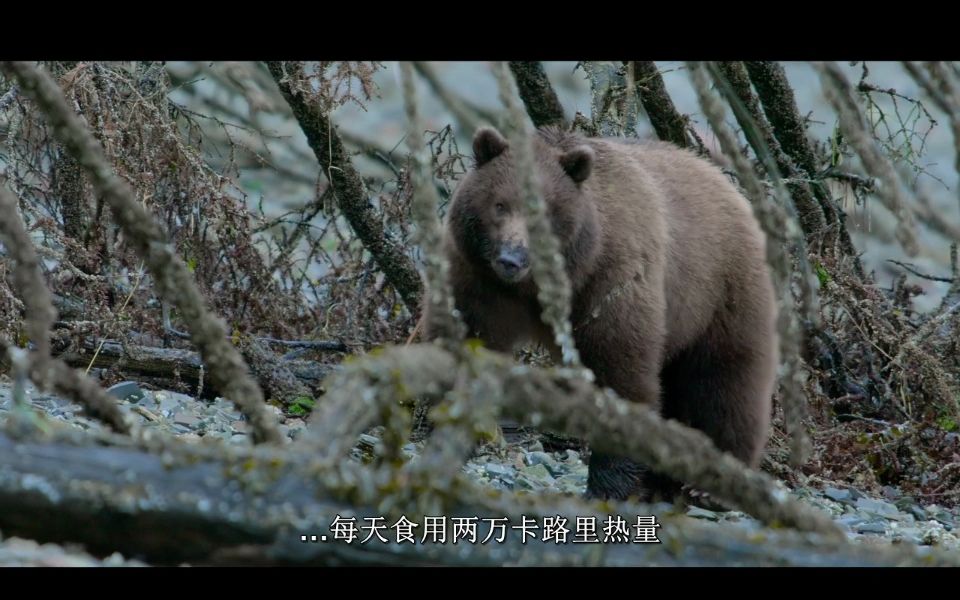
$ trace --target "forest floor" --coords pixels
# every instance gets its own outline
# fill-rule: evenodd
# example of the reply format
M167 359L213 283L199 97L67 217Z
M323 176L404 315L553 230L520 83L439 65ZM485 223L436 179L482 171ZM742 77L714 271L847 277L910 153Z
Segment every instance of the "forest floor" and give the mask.
M856 481L826 479L820 475L807 475L787 468L768 457L764 466L788 492L830 514L854 542L867 544L890 542L960 549L960 509L922 501L893 486L857 486ZM557 447L555 438L520 429L504 428L505 434L496 443L484 444L464 467L465 473L478 484L525 493L582 494L586 486L587 468L579 449ZM144 391L142 398L121 401L123 409L137 416L142 425L175 435L186 441L212 437L232 443L248 443L248 428L233 405L225 401L198 402L189 396L169 391ZM0 533L0 566L23 565L83 565L126 566L143 565L140 561L115 554L105 558L91 556L78 547L36 543L32 541L5 537ZM82 415L77 405L57 397L40 393L28 386L25 393L33 407L50 418L81 429L99 430L103 425ZM756 520L738 511L714 511L697 506L660 503L653 506L656 515L685 513L687 517L753 529L762 527ZM12 408L10 380L0 376L0 428ZM306 426L304 419L285 417L277 410L282 429L289 438L296 439ZM353 453L358 461L377 444L376 435L363 434ZM422 446L410 442L403 449L409 460L416 460Z

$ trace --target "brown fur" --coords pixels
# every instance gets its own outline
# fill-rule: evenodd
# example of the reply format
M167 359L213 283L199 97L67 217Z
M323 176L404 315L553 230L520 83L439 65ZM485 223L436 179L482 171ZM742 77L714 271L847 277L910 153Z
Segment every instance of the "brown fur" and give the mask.
M561 242L573 291L571 322L582 361L595 372L599 384L610 387L626 399L658 407L663 415L705 431L719 448L756 467L767 439L777 362L774 294L765 256L765 239L746 200L714 165L667 143L592 139L548 129L540 131L534 143L538 169L553 230ZM473 140L477 165L459 185L448 216L445 249L449 259L456 304L471 331L493 349L507 351L530 339L552 345L550 332L543 326L526 256L527 234L509 145L494 129L481 129ZM619 457L596 454L591 458L588 495L617 498L666 490L676 484L644 475L642 467Z

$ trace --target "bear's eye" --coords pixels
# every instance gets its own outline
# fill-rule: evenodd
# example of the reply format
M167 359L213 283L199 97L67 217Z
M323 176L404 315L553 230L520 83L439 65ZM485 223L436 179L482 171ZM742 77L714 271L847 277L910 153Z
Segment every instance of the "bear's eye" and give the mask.
M502 215L506 212L506 208L504 204L499 202L495 204L495 210L497 215Z

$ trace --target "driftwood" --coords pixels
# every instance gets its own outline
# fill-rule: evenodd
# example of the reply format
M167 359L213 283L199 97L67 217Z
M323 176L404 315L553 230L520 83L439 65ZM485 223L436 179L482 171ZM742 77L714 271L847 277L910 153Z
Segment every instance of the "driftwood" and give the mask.
M482 520L508 516L512 527L522 516L566 516L572 524L577 516L619 515L628 520L652 514L646 505L589 505L573 498L545 497L534 508L513 502L498 506L496 493L484 491L444 512L448 516L480 516L476 543L438 544L396 543L395 529L381 531L388 542L360 542L369 533L366 518L383 517L389 527L399 518L362 505L352 507L341 492L325 489L324 478L312 472L310 458L288 449L173 444L160 453L143 447L165 443L159 440L137 444L117 435L99 436L69 431L52 440L18 440L0 432L0 528L5 536L21 536L44 542L83 544L90 552L104 554L116 551L156 563L194 563L454 565L777 565L831 566L960 565L957 556L932 551L926 554L906 546L860 546L814 534L791 531L750 532L729 525L702 523L681 516L657 515L659 543L545 543L531 538L523 545L520 532L508 528L504 542L480 544L489 526ZM360 537L350 544L334 538L330 525L336 516L356 518ZM418 542L422 537L424 519L414 513L403 513L412 522L422 524L415 532ZM301 535L327 535L329 541L302 541ZM347 464L353 472L365 470L359 464Z
M71 367L86 368L95 354L94 368L109 368L119 364L124 372L135 374L144 381L162 387L170 388L173 381L188 385L190 393L201 392L201 397L212 398L223 393L211 383L198 353L190 350L160 348L135 345L123 345L116 341L105 341L97 353L98 340L92 337L85 339L79 347L71 349L58 356ZM286 368L303 384L312 390L322 390L322 379L337 369L337 365L327 365L308 361L293 360L283 361ZM204 372L204 380L201 388L201 368Z

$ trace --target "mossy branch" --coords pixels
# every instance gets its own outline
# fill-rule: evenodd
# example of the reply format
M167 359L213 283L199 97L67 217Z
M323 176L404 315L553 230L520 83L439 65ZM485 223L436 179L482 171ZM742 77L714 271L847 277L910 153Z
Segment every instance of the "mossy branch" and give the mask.
M789 253L784 245L792 245L804 257L802 239L796 223L790 216L788 209L792 204L774 163L767 166L774 179L774 190L779 202L773 203L767 199L766 190L747 160L739 151L735 135L723 120L723 107L719 99L710 89L705 69L698 63L689 63L689 71L701 106L719 140L723 151L733 163L739 179L745 189L767 239L765 246L778 300L778 329L781 360L786 367L786 374L781 380L781 398L787 430L791 440L791 459L796 466L803 464L809 456L811 445L803 426L803 420L806 415L806 400L804 390L804 374L801 355L802 334L790 287L793 272ZM728 99L734 107L737 118L749 126L745 130L756 134L756 128L743 106L737 106L733 90L728 89ZM759 150L758 155L772 163L769 151L757 135L748 135ZM724 89L726 81L722 80L722 73L716 69L715 74L719 88ZM805 280L806 273L800 273Z
M781 148L798 168L812 181L818 181L818 164L814 150L807 137L805 121L800 114L792 87L781 64L770 61L748 61L743 63L760 100L768 122ZM843 213L836 205L825 185L814 183L811 188L823 213L827 230L835 230L839 238L840 248L856 274L862 279L864 274L858 255L844 223Z
M388 349L349 363L331 379L322 412L316 415L313 426L299 440L319 452L319 469L337 469L358 433L375 424L385 409L423 394L435 399L449 393L472 397L471 404L500 406L501 414L546 430L567 433L586 440L595 451L614 453L642 462L653 469L686 482L769 523L835 535L840 532L828 517L788 496L766 474L749 469L729 454L720 452L705 434L660 416L647 407L625 401L611 391L598 389L577 369L543 369L516 365L510 357L479 348L458 357L431 343ZM464 428L463 439L477 438L476 424L472 419L446 419L438 427ZM448 471L451 455L438 452L423 456L424 467Z
M559 241L554 234L546 212L546 206L536 176L533 142L534 132L529 131L521 109L516 101L516 97L506 65L498 62L494 67L501 100L508 111L510 148L509 152L515 161L521 192L523 196L527 227L529 231L532 275L538 291L538 299L543 311L542 316L543 322L552 328L557 346L561 349L563 364L580 365L580 360L574 342L570 320L571 300L572 294Z
M667 90L659 70L653 61L633 61L632 66L635 83L635 88L641 103L659 139L671 142L683 148L695 148L688 138L688 119L677 110Z
M810 248L818 250L824 233L825 221L824 214L813 193L809 184L802 179L807 175L801 173L781 147L761 110L760 101L752 91L748 73L741 62L716 62L716 69L723 75L736 96L742 104L749 119L743 118L744 111L734 111L741 129L755 128L760 136L748 136L748 140L759 157L763 151L760 140L774 160L781 175L792 180L787 185L796 208L806 241Z
M458 346L465 332L465 328L455 313L453 297L449 274L450 265L442 249L442 231L438 211L439 199L431 175L429 153L423 141L423 126L418 113L414 82L413 66L404 62L400 64L404 102L408 121L407 143L413 162L411 181L413 185L412 214L417 227L415 241L420 246L425 265L426 280L424 318L431 321L424 324L424 330L434 332L442 341Z
M544 70L542 63L535 61L509 61L509 67L514 77L520 96L535 127L553 126L562 126L566 124L563 108Z
M5 182L0 182L0 239L7 248L7 257L13 264L12 282L25 303L26 313L24 328L27 335L34 345L34 349L29 355L25 370L37 386L43 390L53 389L85 407L87 413L100 420L119 433L130 433L130 426L117 406L115 400L106 394L96 383L70 368L61 361L51 358L50 332L57 315L52 303L52 296L44 282L39 260L18 210L16 197L6 189ZM13 348L0 337L0 355Z

